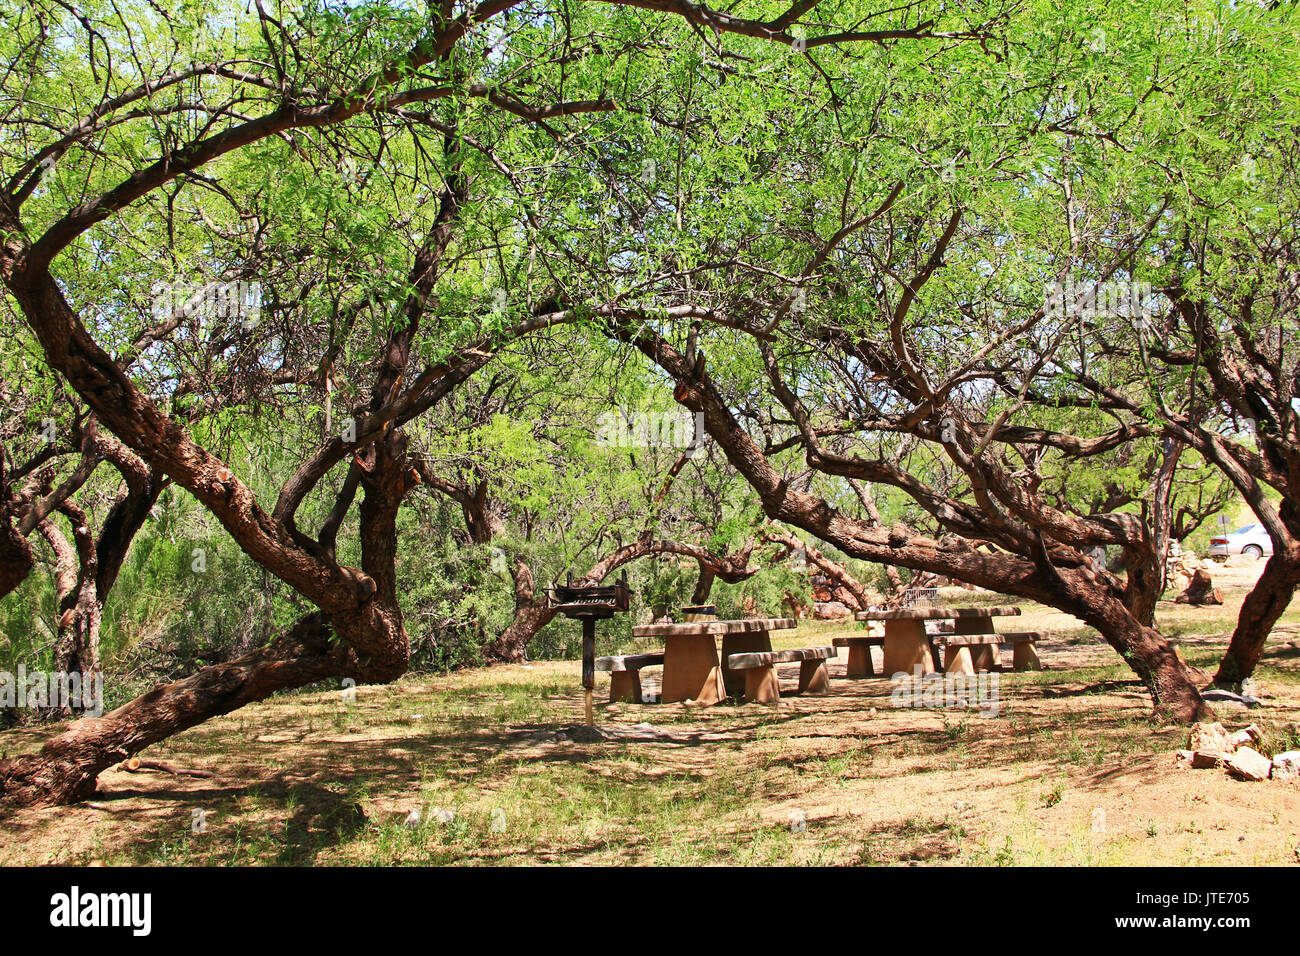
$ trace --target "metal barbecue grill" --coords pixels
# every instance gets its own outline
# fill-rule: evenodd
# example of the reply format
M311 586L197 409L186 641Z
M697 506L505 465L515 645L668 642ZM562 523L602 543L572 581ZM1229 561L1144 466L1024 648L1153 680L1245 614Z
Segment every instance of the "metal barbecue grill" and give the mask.
M628 611L630 607L630 593L625 576L612 586L594 585L573 585L571 574L566 585L555 584L548 590L548 601L555 611L568 617L582 620L583 645L582 683L585 694L585 712L587 725L594 726L593 703L595 652L595 621Z

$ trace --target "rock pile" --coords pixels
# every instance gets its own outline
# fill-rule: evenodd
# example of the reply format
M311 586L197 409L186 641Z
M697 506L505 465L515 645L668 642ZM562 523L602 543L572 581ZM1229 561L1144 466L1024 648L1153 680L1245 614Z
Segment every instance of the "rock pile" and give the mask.
M853 611L841 601L815 601L814 606L814 617L818 619L831 620L841 620L852 616Z
M1210 572L1202 568L1193 571L1184 590L1175 597L1175 603L1182 604L1190 604L1195 606L1223 604L1223 593L1221 589L1214 587Z
M1178 765L1196 769L1221 768L1238 779L1253 781L1300 779L1300 751L1287 751L1271 758L1254 748L1262 741L1261 730L1254 724L1235 732L1228 732L1221 723L1198 723L1192 728L1188 749L1177 751Z

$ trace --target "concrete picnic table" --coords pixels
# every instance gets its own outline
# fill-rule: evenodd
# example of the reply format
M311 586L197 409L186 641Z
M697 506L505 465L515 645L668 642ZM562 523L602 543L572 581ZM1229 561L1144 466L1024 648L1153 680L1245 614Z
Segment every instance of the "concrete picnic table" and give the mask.
M954 620L954 635L995 634L991 617L1020 615L1020 608L1014 606L953 608L947 607L912 608L893 610L871 610L859 612L854 617L860 621L882 621L885 627L883 672L886 676L900 672L911 674L917 664L921 664L924 673L937 672L938 656L930 635L926 634L923 621L928 620ZM999 665L997 645L990 643L961 648L956 653L972 657L969 663L973 670L991 670Z
M725 663L729 654L772 650L769 631L797 627L797 620L784 618L751 618L747 619L701 621L676 624L656 624L636 626L632 632L634 637L659 637L664 639L664 659L660 698L665 703L690 699L702 705L717 704L732 695L742 695L745 689L745 671L732 671ZM718 636L722 639L720 657L717 645Z

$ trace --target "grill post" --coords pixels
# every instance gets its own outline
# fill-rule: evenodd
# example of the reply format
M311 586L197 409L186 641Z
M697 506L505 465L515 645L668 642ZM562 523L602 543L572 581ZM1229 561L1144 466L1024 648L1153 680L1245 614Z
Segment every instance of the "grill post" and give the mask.
M595 617L582 617L583 636L582 684L585 694L585 709L586 725L594 726L593 702L595 647Z
M615 586L602 586L595 584L573 585L571 573L567 585L552 585L548 592L548 603L555 613L582 620L583 643L582 648L582 684L584 692L586 726L594 726L593 694L595 679L595 620L608 618L617 613L627 613L630 607L630 593L625 574Z

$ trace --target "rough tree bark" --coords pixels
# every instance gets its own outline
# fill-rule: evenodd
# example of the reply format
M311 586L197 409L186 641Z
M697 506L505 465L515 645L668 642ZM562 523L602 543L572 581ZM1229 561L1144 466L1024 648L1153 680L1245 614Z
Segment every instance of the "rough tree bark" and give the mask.
M71 546L49 518L42 520L40 531L56 553L56 592L59 598L59 613L51 670L65 674L80 673L84 677L100 672L99 638L102 615L102 604L96 586L99 562L95 539L84 511L70 499L60 504L59 511L69 520L73 538Z
M851 574L845 566L831 559L818 549L802 541L794 535L779 528L769 527L762 532L761 537L768 541L781 544L786 551L801 550L805 553L806 560L829 578L836 582L851 600L851 610L863 610L871 605L871 597L866 587Z
M5 450L0 446L0 597L4 597L26 579L34 564L34 558L31 547L25 536L16 529L10 488L5 471Z
M179 682L157 688L126 705L99 717L84 717L47 742L38 753L0 762L0 799L18 805L56 805L85 799L94 794L99 774L150 745L196 725L283 690L296 688L329 678L361 673L346 646L329 643L330 631L321 614L309 614L269 646L223 664L208 667Z
M1227 649L1215 675L1216 684L1238 685L1252 674L1262 657L1268 636L1289 605L1300 582L1300 540L1275 541L1274 550L1257 582L1245 599Z

